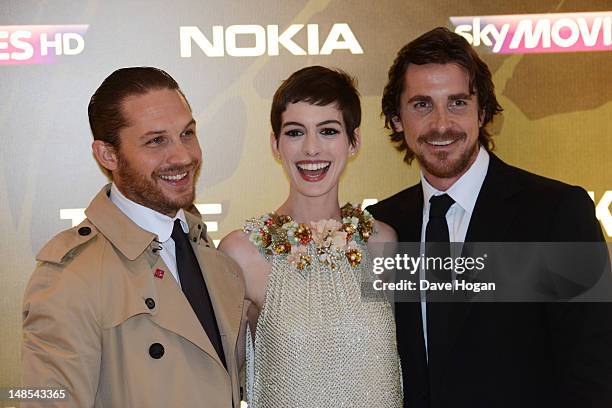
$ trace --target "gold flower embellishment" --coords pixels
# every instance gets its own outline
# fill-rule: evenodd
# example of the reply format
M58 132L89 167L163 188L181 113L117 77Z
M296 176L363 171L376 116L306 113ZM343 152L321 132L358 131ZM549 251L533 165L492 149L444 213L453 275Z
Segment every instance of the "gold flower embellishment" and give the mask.
M369 237L374 231L374 219L366 210L347 204L341 208L342 222L332 219L311 222L309 226L303 223L299 224L294 221L288 216L273 213L265 215L257 219L248 220L243 229L247 232L252 243L267 257L282 255L287 257L287 261L295 265L300 271L311 264L312 259L309 253L310 242L314 244L314 250L319 261L326 264L335 269L343 254L351 266L355 267L362 262L362 254L356 242L367 243Z

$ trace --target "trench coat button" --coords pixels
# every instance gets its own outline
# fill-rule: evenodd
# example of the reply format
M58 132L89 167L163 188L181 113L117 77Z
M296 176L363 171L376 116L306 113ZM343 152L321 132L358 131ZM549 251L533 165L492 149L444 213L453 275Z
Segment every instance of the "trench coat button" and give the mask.
M197 227L200 231L202 228L203 227L199 224L198 223Z
M193 242L197 242L197 237L195 237L193 238L192 239Z
M82 236L86 236L90 234L91 232L91 228L89 227L82 227L78 229L78 234Z
M147 298L145 301L146 306L151 310L152 309L154 309L156 304L155 303L154 299L150 298Z
M165 351L163 345L159 343L153 343L149 348L149 353L151 357L155 359L159 359L163 356Z

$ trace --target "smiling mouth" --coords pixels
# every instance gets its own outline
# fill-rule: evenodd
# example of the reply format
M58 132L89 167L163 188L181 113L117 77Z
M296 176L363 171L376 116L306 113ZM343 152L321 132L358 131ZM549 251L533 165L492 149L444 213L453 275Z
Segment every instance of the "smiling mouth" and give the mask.
M453 143L459 139L450 139L452 140L434 141L426 141L427 144L434 146L447 146Z
M466 135L462 132L453 131L449 131L444 133L432 132L420 137L420 141L434 149L446 149L450 146L453 146L457 142L465 139Z
M189 172L182 172L182 173L167 175L159 175L158 177L166 183L167 183L174 186L181 186L187 184L189 180L188 176Z
M296 167L301 177L305 180L311 182L316 182L322 180L325 176L331 165L331 161L300 161L296 163Z

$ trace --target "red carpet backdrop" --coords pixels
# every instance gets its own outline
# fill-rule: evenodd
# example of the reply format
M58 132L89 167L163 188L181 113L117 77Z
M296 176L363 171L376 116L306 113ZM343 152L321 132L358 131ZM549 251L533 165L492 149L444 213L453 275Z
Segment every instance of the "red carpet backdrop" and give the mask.
M549 177L584 187L592 196L607 240L612 242L612 170L612 84L612 8L609 0L511 0L506 2L435 0L344 1L340 0L248 1L181 0L83 1L3 0L0 4L0 124L0 229L3 233L0 257L3 261L0 273L0 387L19 385L20 308L23 291L35 263L35 254L50 237L80 221L83 209L107 180L91 156L87 106L90 96L108 74L120 67L149 65L165 69L178 81L192 106L204 158L196 199L215 240L241 225L244 219L276 208L287 194L288 182L269 150L269 109L273 93L283 79L298 68L315 64L342 68L357 77L364 110L362 151L350 162L341 184L341 200L355 202L384 198L418 181L419 173L416 164L409 168L387 139L380 113L380 99L389 66L400 47L432 27L445 26L471 40L492 70L503 113L493 124L497 154L506 162Z

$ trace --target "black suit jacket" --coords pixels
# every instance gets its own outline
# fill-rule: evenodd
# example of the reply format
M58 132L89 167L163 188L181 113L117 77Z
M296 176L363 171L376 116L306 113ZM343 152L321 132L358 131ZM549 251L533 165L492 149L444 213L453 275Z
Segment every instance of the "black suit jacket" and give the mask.
M397 336L404 383L405 407L433 407L612 407L612 303L456 303L452 305L449 320L450 336L443 340L447 345L446 354L427 363L420 303L396 303ZM602 242L603 236L591 200L583 189L538 176L508 165L491 153L489 168L474 208L465 242ZM421 183L367 208L374 217L392 226L397 231L399 242L419 242L421 238L423 199Z

